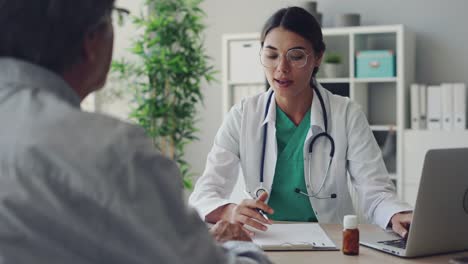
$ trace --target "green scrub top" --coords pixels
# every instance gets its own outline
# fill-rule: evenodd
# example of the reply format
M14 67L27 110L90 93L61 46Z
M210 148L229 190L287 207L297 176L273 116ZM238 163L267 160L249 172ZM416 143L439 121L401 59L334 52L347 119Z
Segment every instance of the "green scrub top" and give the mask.
M304 163L303 148L306 137L310 127L310 109L297 127L282 110L277 105L276 110L276 136L278 149L278 153L274 178L268 205L274 209L274 214L270 215L271 220L284 221L293 221L316 222L317 220L308 197L295 192L295 188L298 188L305 192L307 190L304 178Z

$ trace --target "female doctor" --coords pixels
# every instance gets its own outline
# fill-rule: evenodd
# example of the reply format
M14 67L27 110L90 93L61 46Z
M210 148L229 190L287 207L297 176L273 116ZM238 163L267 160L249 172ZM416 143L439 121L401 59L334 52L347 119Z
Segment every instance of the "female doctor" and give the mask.
M198 181L189 201L208 222L216 222L222 219L240 223L265 231L272 220L321 222L326 223L341 223L344 215L355 213L348 188L347 173L351 175L351 181L358 194L360 205L367 220L384 228L390 227L405 238L412 218L411 207L398 200L382 159L381 152L374 138L365 116L357 104L344 97L334 95L322 87L315 79L325 48L320 26L311 14L298 6L279 10L267 21L262 32L260 57L270 88L264 93L245 99L231 109L218 132L212 149L207 158L206 169ZM236 204L228 199L237 180L239 166L244 177L247 192L251 198Z

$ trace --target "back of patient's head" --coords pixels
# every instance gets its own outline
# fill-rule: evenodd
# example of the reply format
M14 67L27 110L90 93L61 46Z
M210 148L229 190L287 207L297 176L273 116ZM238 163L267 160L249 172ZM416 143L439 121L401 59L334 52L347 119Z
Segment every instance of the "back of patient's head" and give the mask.
M82 42L86 32L97 28L112 10L115 0L0 0L0 57L7 57L19 59L39 65L60 74L79 61L82 55Z

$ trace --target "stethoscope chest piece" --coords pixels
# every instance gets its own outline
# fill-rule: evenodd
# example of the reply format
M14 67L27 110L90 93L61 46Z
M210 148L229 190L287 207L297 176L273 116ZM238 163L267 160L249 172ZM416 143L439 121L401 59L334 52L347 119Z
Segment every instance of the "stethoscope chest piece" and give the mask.
M259 186L259 187L255 189L254 194L256 199L258 199L263 193L267 193L268 195L268 191L263 186Z

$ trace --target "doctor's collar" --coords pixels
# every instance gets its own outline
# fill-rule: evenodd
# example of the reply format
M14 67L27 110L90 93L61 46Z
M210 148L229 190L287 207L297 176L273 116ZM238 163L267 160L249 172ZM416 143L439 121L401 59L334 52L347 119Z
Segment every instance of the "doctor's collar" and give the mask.
M275 123L276 119L276 102L274 98L274 95L272 95L272 99L270 102L270 103L267 114L264 119L261 125L262 127L268 123L271 122ZM270 92L266 94L266 99L264 107L264 110L266 106L267 107L268 102L268 98L270 95L270 93L274 93L273 89L271 88L269 89L271 90Z
M311 111L310 126L311 128L315 126L320 127L324 132L325 130L323 114L320 101L314 88L314 95L311 106ZM272 99L269 106L267 114L263 121L261 125L262 127L270 122L275 123L276 121L276 102L273 95ZM326 100L325 92L320 84L314 82L314 84L320 92L324 100L325 108L328 108L326 102L329 100ZM267 105L268 96L274 92L270 87L271 91L266 94L264 107L268 106Z
M322 128L322 131L325 131L325 128L323 114L321 103L318 97L317 92L315 89L313 89L314 93L311 106L311 111L310 126L311 128L315 126ZM327 101L324 89L323 90L320 84L315 84L322 97L325 105L324 106L327 110Z

